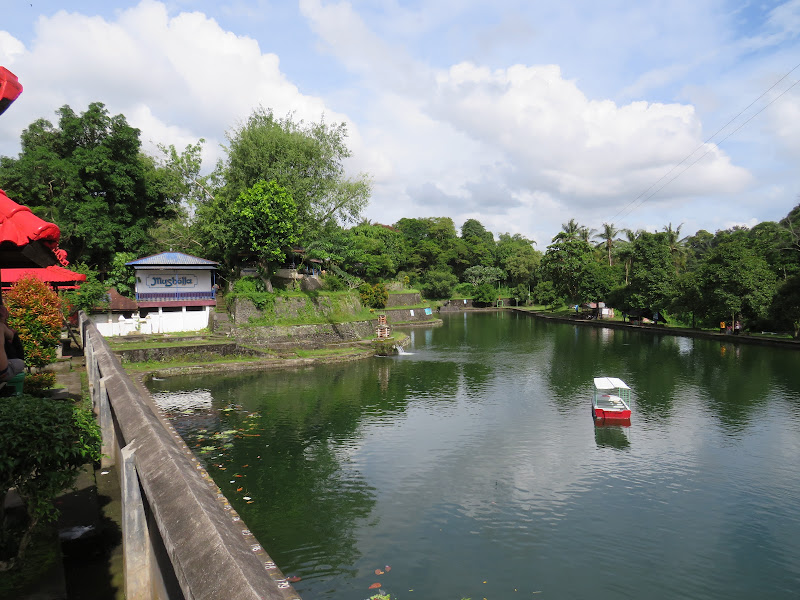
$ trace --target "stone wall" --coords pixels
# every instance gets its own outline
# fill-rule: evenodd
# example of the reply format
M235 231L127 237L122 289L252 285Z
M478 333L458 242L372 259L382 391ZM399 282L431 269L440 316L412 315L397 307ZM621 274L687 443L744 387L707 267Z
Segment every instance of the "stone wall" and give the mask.
M387 307L398 306L410 306L420 304L422 301L421 297L419 293L409 293L391 294L390 292L387 302Z
M335 312L350 314L355 314L361 311L362 307L357 295L317 296L310 295L308 296L276 297L274 304L274 314L280 318L294 318L318 315L329 316ZM249 323L251 318L256 319L263 317L264 313L255 306L252 301L242 298L236 298L231 313L237 326L241 326Z
M309 348L315 348L338 343L354 342L374 337L376 321L360 321L356 322L316 324L312 325L265 326L255 326L237 327L234 332L237 343L268 347L286 344Z
M431 314L427 316L425 308L417 308L415 309L386 309L379 311L376 310L376 313L386 314L387 318L387 323L413 323L437 320L436 311L431 309Z
M152 347L148 348L119 350L115 352L122 362L165 361L176 357L189 358L200 361L214 358L218 356L246 355L250 356L260 354L252 349L240 348L234 341L220 344L202 344L168 347Z

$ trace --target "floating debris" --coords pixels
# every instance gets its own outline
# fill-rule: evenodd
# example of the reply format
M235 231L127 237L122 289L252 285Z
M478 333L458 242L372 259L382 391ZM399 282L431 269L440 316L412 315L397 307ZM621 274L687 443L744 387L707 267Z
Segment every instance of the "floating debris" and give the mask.
M291 583L296 583L302 580L303 579L299 576L290 576L286 579Z

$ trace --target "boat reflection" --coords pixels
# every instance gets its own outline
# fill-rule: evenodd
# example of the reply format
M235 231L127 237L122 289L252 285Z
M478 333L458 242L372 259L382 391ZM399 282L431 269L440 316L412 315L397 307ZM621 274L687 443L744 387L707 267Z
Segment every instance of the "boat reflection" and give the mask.
M607 424L595 421L594 434L595 432L595 440L598 447L609 447L617 449L625 449L630 447L630 436L629 431L630 421L624 423Z

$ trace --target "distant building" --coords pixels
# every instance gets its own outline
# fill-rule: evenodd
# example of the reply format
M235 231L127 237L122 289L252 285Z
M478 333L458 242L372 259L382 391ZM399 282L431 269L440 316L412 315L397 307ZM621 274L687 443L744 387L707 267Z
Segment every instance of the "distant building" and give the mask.
M216 270L219 263L178 252L165 252L132 261L125 264L134 267L136 279L136 302L138 303L140 324L138 330L142 333L164 333L201 330L209 326L210 308L216 304Z

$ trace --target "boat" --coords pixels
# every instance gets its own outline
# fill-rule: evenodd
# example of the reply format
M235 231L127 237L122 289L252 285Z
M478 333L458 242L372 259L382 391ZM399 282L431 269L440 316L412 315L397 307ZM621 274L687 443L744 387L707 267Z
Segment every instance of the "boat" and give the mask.
M592 416L598 422L617 424L630 424L631 413L630 400L631 389L623 380L613 377L595 377L594 382L595 389L592 404Z

